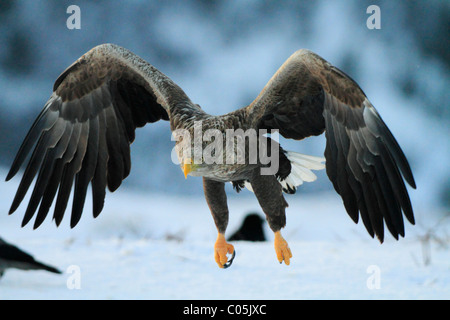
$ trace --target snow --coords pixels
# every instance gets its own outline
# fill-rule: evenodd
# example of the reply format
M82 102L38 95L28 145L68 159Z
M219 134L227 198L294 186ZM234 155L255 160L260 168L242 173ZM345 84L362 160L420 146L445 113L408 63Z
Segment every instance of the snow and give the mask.
M415 207L416 226L406 225L406 237L397 242L388 234L383 245L368 235L361 223L355 225L347 215L336 193L300 193L288 197L287 225L283 233L294 255L290 266L280 265L276 259L272 241L274 236L266 225L265 233L269 240L261 243L235 242L236 256L232 266L226 270L218 268L214 260L212 249L217 234L205 200L201 197L188 197L151 193L138 193L124 187L113 194L108 193L104 210L96 220L91 217L89 198L79 225L73 229L69 228L67 215L58 229L49 217L38 230L32 230L32 224L20 228L25 203L11 216L6 215L20 179L14 179L9 182L0 182L0 236L30 253L37 259L60 268L65 274L57 275L42 271L30 271L8 270L0 281L0 299L257 299L450 299L450 252L448 246L449 219L437 209ZM234 197L230 187L229 192L230 219L228 235L235 230L249 211L261 212L253 195L247 190ZM200 189L202 179L196 179ZM0 175L5 177L5 172L0 170Z

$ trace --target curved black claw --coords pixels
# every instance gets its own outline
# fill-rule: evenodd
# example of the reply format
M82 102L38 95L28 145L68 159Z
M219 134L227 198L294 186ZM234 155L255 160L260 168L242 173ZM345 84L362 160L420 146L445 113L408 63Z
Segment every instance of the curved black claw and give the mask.
M234 250L231 257L223 266L224 270L225 269L231 266L232 263L234 259L236 254L236 250Z

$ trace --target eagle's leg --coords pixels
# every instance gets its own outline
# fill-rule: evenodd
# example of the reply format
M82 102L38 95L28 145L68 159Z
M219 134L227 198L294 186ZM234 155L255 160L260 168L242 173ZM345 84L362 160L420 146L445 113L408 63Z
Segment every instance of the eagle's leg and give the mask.
M227 264L228 260L227 253L232 254L234 253L234 247L225 241L225 233L228 222L228 212L227 199L225 191L225 183L203 178L203 182L205 197L213 217L218 232L218 236L214 246L214 255L216 263L222 268L230 266L232 260Z
M258 168L253 175L251 181L251 185L260 205L266 216L269 225L275 236L274 245L277 258L280 263L284 261L286 265L290 265L290 259L292 255L291 251L286 241L282 236L280 230L286 225L286 220L285 209L288 205L282 194L282 189L280 184L274 175L261 175Z

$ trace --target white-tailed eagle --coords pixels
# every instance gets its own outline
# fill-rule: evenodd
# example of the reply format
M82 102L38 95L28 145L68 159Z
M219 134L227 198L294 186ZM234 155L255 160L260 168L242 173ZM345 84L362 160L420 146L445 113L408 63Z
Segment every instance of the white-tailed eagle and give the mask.
M37 179L22 224L27 224L37 212L34 224L35 229L42 223L56 197L53 219L60 225L74 183L74 193L70 222L71 228L77 224L82 214L88 185L92 186L93 212L94 218L102 211L107 187L114 192L130 172L130 145L135 138L135 128L161 120L169 121L172 132L182 129L193 135L196 123L201 123L203 131L213 129L222 133L237 129L261 131L276 130L285 138L298 140L326 133L326 172L335 189L342 199L349 216L357 223L360 216L369 234L382 242L384 238L384 224L396 239L404 234L403 214L414 225L413 211L404 180L415 189L414 178L406 158L392 134L357 83L343 72L309 50L297 50L280 68L250 105L221 116L211 116L190 100L180 87L154 67L128 50L113 44L102 44L87 52L64 71L55 82L52 95L31 128L18 152L6 180L12 179L33 149L9 213L15 212L37 174ZM232 182L237 191L246 186L254 192L275 236L275 249L278 261L289 264L292 254L280 231L286 224L285 209L288 205L282 193L294 193L297 186L304 181L314 181L315 175L310 171L324 168L322 159L284 150L267 135L258 135L258 140L266 139L270 146L278 146L276 159L278 163L277 171L264 175L262 170L270 165L261 161L250 163L246 154L242 163L209 163L201 157L196 162L192 153L178 152L180 166L186 175L202 176L205 196L218 230L218 236L214 247L215 259L221 268L230 265L227 255L234 253L234 247L225 240L228 216L225 182ZM186 147L186 140L194 148L195 139L179 139L175 145Z

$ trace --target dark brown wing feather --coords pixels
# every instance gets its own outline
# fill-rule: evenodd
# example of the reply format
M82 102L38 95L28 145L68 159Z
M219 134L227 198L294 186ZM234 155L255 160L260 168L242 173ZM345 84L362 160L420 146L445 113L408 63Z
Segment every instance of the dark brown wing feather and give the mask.
M288 59L272 78L252 104L247 109L249 120L255 128L278 129L283 137L298 140L325 132L327 141L325 153L327 173L336 191L341 195L346 209L351 218L357 222L360 215L365 226L371 236L375 235L383 242L384 236L384 223L395 238L399 235L404 236L404 227L402 211L408 220L414 224L413 211L404 179L415 189L415 182L408 162L397 142L375 109L367 99L364 93L355 81L317 55L307 50L299 50Z
M106 186L111 191L116 190L128 175L131 167L130 154L130 144L134 141L136 128L161 119L168 120L172 109L181 103L184 109L189 106L194 106L179 87L152 66L127 50L114 45L107 44L96 47L75 62L56 80L53 93L31 128L18 152L6 179L11 179L19 170L34 147L11 207L10 213L14 212L23 200L32 182L37 175L36 182L23 221L23 225L27 224L37 212L34 228L38 227L44 220L55 198L56 202L53 218L58 226L61 222L74 184L74 193L70 226L74 228L81 216L89 183L92 183L93 205L93 213L96 217L103 208Z

